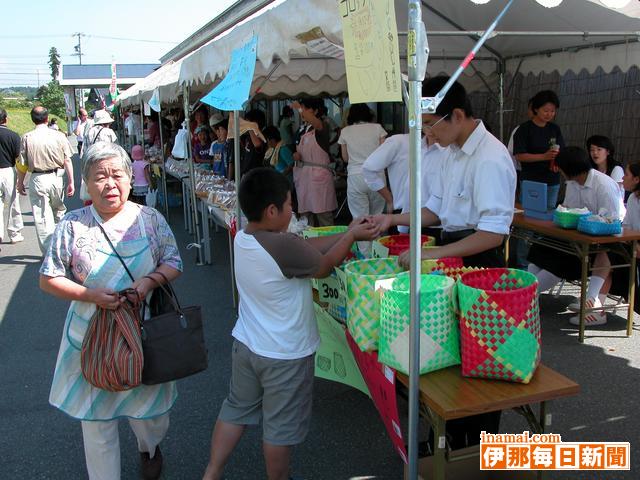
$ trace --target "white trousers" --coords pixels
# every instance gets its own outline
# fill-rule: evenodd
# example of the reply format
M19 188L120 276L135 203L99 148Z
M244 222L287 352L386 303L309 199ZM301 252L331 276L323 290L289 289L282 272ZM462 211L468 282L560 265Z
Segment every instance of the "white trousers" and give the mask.
M349 174L347 178L347 198L349 210L353 218L379 214L383 212L385 207L385 201L383 197L375 191L371 190L366 183L362 174ZM367 255L370 249L370 242L359 241L357 246L363 254Z
M57 223L66 213L66 208L64 204L64 180L62 176L65 172L61 169L54 173L31 173L29 184L29 199L31 204L35 227L39 245L42 253L45 254L48 248L51 237Z
M0 241L4 236L5 229L7 231L10 239L14 238L19 235L23 227L23 222L18 195L16 193L16 188L15 184L16 174L15 169L11 167L0 168L0 217L2 220L2 230L0 233ZM6 223L5 221L5 208L10 209Z
M119 480L121 476L120 450L118 426L118 419L107 421L81 421L86 463L89 476L89 480ZM128 419L131 428L137 439L139 452L148 452L152 459L155 452L156 446L164 439L169 427L169 412L158 417L143 420L133 419Z

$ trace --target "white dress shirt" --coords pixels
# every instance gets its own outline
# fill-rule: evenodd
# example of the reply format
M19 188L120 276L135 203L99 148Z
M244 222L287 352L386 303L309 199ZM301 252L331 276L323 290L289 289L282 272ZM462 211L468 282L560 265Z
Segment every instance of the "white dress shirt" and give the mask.
M511 222L513 217L516 182L516 172L510 155L505 146L496 138L488 132L481 121L477 121L477 126L462 147L450 146L450 154L443 160L440 178L434 184L431 196L425 205L440 218L444 231L451 232L472 229L505 235L509 234Z
M619 186L612 178L605 174L594 169L590 169L584 185L581 185L575 181L571 180L566 182L566 190L565 199L563 205L568 208L588 208L591 213L596 214L604 213L606 216L619 219L623 219L625 215L625 208L619 192Z
M635 230L640 230L640 198L633 192L629 197L627 204L626 212L623 223L623 227Z
M408 212L410 208L409 195L409 134L400 134L389 137L369 156L362 167L362 173L365 181L371 190L377 191L385 187L384 170L387 169L389 178L390 188L394 201L394 209ZM421 146L422 158L422 204L425 205L430 196L434 180L439 178L439 172L441 164L449 153L449 149L444 148L437 144L429 146L423 137Z

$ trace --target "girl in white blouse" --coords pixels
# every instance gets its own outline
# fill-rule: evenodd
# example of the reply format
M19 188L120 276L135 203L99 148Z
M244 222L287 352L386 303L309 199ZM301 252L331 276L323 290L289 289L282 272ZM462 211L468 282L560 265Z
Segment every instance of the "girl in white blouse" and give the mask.
M623 183L624 170L620 164L614 158L615 149L612 142L608 137L601 135L593 135L587 139L586 146L589 153L592 166L597 170L608 175L619 185L621 198L624 202L624 190Z

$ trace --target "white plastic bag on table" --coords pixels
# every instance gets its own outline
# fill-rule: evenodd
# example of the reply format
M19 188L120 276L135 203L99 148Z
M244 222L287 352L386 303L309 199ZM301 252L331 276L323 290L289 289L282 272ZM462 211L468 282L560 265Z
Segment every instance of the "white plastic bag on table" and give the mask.
M188 155L187 144L189 140L189 131L183 128L177 131L177 133L174 141L174 145L171 153L174 158L181 159L186 159Z

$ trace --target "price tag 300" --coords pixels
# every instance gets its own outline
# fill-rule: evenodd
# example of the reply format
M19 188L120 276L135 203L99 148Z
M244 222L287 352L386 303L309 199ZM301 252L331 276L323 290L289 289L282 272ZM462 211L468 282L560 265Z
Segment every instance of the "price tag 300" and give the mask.
M318 292L320 301L336 305L344 305L344 298L341 294L340 284L337 278L331 276L317 280L318 286Z

